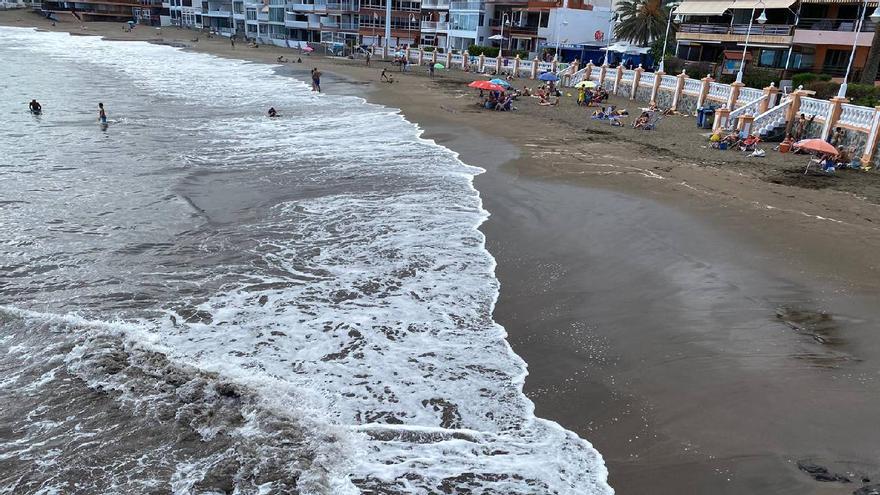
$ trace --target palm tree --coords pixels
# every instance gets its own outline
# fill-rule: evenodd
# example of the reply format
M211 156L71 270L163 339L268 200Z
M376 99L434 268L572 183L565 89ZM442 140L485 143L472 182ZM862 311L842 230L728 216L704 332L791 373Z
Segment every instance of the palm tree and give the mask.
M873 85L877 76L878 68L880 65L880 21L875 24L875 30L872 43L866 63L860 79L860 83Z
M617 23L615 27L615 37L646 47L651 41L664 36L667 20L671 9L664 5L664 0L622 0L618 5L616 14L617 18Z

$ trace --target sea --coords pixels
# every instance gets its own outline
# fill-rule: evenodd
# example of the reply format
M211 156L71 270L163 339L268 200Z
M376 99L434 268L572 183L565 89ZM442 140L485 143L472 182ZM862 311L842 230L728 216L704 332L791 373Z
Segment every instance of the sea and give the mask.
M472 178L484 170L462 163L454 152L420 137L422 131L396 111L355 97L311 93L308 85L270 65L221 58L145 42L119 42L18 28L0 28L0 411L0 494L612 494L601 455L585 440L552 422L535 417L533 404L522 392L527 366L513 351L492 315L500 286L480 226L488 216ZM98 102L106 106L108 125L98 125ZM43 105L42 116L27 111L32 97ZM274 120L264 115L271 105L282 115Z

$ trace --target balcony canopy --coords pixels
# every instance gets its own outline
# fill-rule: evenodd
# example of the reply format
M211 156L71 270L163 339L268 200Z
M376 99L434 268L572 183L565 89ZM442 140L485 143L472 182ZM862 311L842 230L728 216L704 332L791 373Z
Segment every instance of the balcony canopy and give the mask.
M749 0L735 0L732 9L745 10L749 10L757 7L758 10L765 9L786 9L795 3L795 0L765 0L761 1ZM823 0L824 4L828 0Z
M731 8L735 1L732 0L685 0L675 8L675 14L698 16L698 15L713 16L721 15L727 10Z

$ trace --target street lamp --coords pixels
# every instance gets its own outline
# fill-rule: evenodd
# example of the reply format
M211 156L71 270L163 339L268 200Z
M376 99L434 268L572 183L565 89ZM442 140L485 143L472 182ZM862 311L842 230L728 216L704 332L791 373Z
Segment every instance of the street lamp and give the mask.
M408 49L409 51L409 49L415 41L412 35L412 23L416 21L415 15L411 13L409 16L408 21L409 19L408 26L408 36L410 43L406 46L408 46L407 51L407 58L409 55Z
M858 20L856 26L852 49L844 79L839 89L837 97L841 98L845 98L847 89L847 82L853 62L857 47L858 39L862 26L865 14L867 12L868 4L868 0L865 0L864 5ZM880 7L879 5L869 17L872 21L876 22L880 21Z
M672 20L673 14L677 8L677 5L670 9L667 21L666 31L664 39L663 49L660 55L661 58L658 69L659 72L664 72L664 66L666 50L668 41L668 37ZM682 19L682 15L676 14L675 17L675 22L680 23Z
M499 57L503 57L504 25L510 25L509 20L504 20L509 18L509 13L505 12L502 16L501 23L501 29L500 34L501 38L499 41Z
M606 42L606 47L604 60L603 65L608 65L609 58L610 44L612 37L616 16L617 15L613 13L609 21L609 29Z
M562 61L559 56L560 51L561 29L559 29L559 22L557 19L557 38L555 54L555 58L558 63ZM568 26L568 21L566 20L561 21L563 26ZM557 11L558 15L560 13Z
M742 83L744 66L745 66L746 56L749 41L754 18L755 13L758 5L764 5L763 0L758 0L754 5L750 16L750 20L739 68L737 75L736 82ZM761 15L756 20L762 25L767 22L766 9L762 9Z

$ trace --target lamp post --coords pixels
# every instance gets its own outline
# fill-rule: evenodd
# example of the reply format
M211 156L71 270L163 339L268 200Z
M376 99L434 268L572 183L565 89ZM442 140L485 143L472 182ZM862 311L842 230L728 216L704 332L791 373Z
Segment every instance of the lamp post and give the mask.
M415 15L411 13L408 18L408 37L410 42L407 46L407 58L409 55L409 49L415 41L412 34L412 23L416 21Z
M610 43L612 38L616 14L612 14L609 23L609 29L606 42L606 47L604 60L603 65L608 65L609 59Z
M509 13L505 12L502 16L501 23L501 29L500 34L501 38L499 41L499 57L503 57L503 53L504 29L505 24L510 22L505 20L509 18Z
M840 98L845 98L848 84L847 84L857 47L858 39L862 26L864 18L868 8L868 0L865 0L858 19L856 25L852 49L843 82L841 85L837 96ZM875 22L880 21L880 6L878 6L871 15L870 19Z
M559 27L560 21L557 20L557 38L556 42L555 59L559 62L563 61L559 58L560 51L561 30ZM563 20L561 23L563 26L567 26L569 21ZM558 15L560 13L557 11ZM561 18L561 13L560 16Z
M668 41L668 37L672 20L673 14L677 8L677 6L673 6L670 10L667 21L666 31L664 39L663 49L660 55L659 72L665 72L664 69L665 55ZM675 17L676 22L681 22L682 19L680 15L676 14Z
M744 65L745 67L746 55L755 13L758 5L764 5L763 0L758 0L754 5L751 12L749 24L738 73L735 81L742 84ZM766 9L762 9L762 12L758 18L758 22L763 25L767 20L766 13Z

